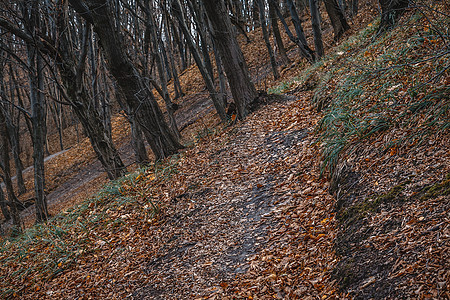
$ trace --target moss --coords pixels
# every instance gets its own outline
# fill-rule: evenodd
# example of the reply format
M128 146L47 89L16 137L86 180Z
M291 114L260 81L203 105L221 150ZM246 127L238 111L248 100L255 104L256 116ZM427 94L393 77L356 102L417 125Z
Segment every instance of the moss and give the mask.
M395 186L386 193L375 197L370 198L358 204L352 206L345 210L339 214L338 218L341 224L347 226L356 221L363 219L368 213L376 211L382 204L389 203L395 201L404 201L402 194L402 192L407 184L411 181L406 181L401 184L396 186Z
M406 181L401 184L395 186L386 193L367 199L367 200L347 208L338 215L338 219L342 225L348 226L354 222L363 219L368 213L375 212L382 204L403 201L407 200L401 195L406 185L410 183L410 181ZM446 196L450 195L450 174L447 174L445 178L441 182L426 186L415 196L408 200L416 200L424 201L441 196Z
M447 174L443 181L426 187L421 190L423 191L419 193L418 199L422 201L423 201L441 196L445 196L450 195L450 173L448 174Z

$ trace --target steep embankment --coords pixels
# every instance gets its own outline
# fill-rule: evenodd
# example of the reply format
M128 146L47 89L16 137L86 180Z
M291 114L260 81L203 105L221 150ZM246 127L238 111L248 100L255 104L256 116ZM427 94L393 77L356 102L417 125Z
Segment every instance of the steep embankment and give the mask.
M73 298L78 297L107 299L241 298L320 299L351 298L448 298L449 258L449 107L448 40L439 38L440 27L430 26L426 17L409 13L402 22L403 26L376 38L376 26L371 24L357 35L345 41L328 57L301 72L302 76L273 88L271 92L291 94L288 96L264 96L266 103L244 121L227 127L198 126L192 144L182 152L160 164L143 169L108 185L95 197L54 218L48 224L34 227L19 238L3 243L0 255L2 296L13 298Z
M322 152L322 170L331 180L330 192L336 197L336 218L339 223L335 249L339 262L333 274L343 291L357 299L380 298L399 298L440 299L449 298L450 254L450 154L449 149L450 110L449 37L444 33L449 31L448 5L443 2L433 7L409 13L401 21L400 26L385 34L377 35L376 26L372 25L339 46L335 53L306 71L305 75L290 84L292 91L313 90L312 103L324 114L316 129Z

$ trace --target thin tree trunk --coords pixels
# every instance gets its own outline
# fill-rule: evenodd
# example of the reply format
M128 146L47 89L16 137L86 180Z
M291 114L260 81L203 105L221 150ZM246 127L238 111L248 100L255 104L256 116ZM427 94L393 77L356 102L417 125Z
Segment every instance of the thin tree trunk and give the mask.
M324 0L325 7L328 15L330 19L334 32L334 38L336 41L340 39L344 33L346 31L351 28L350 27L345 18L344 14L338 4L336 0Z
M8 141L10 143L16 170L16 177L18 186L19 194L24 194L26 191L26 189L22 172L23 170L23 165L20 159L20 151L19 144L18 131L13 123L12 117L13 115L12 110L8 111L5 104L0 103L0 109L2 112L7 132ZM3 73L0 73L0 94L1 98L6 98L6 90L4 84L3 77ZM5 99L12 102L13 102L11 96L11 99ZM11 85L11 92L13 91Z
M146 12L147 16L146 23L147 28L146 29L150 31L151 43L153 47L153 51L161 85L162 97L165 103L169 119L169 126L173 133L177 138L181 138L181 135L177 126L174 114L176 107L172 102L167 87L167 80L165 74L165 69L163 63L162 50L159 43L158 38L158 34L156 30L156 25L153 16L154 11L151 8L148 1L144 5Z
M291 15L295 30L298 38L303 47L309 55L313 61L314 59L314 53L308 46L306 38L301 24L302 22L299 16L292 0L286 0L287 5L289 6L289 10Z
M265 15L265 5L264 0L258 0L259 13L260 17L260 22L264 40L269 54L272 70L275 81L276 80L280 77L277 67L274 54L272 47L270 43L269 34L267 30Z
M0 208L5 219L7 221L11 219L11 215L9 210L8 208L8 204L3 191L2 184L0 181Z
M164 119L163 115L151 91L127 56L125 50L120 33L114 26L110 10L109 3L105 0L92 0L88 1L70 0L71 5L79 12L81 16L94 25L94 29L98 36L107 61L109 70L116 80L131 110L131 114L136 114L137 120L143 129L146 138L157 160L165 158L175 153L183 147L179 142L176 136L174 136Z
M269 16L274 37L277 47L279 55L280 53L281 60L284 64L288 64L290 61L287 55L285 46L284 46L280 32L276 15L276 13L274 5L278 6L278 3L274 3L274 2L269 0Z
M33 133L33 140L34 176L36 200L36 214L37 222L45 222L48 218L47 201L45 191L45 178L44 157L46 132L45 103L45 98L42 92L44 90L43 65L41 54L35 52L29 56L35 55L36 65L35 74L31 74L31 89L32 91L31 98Z
M21 232L21 225L20 214L17 204L18 206L19 201L15 195L11 178L10 167L10 159L9 155L10 151L5 121L5 117L2 111L0 111L0 168L3 172L2 178L5 184L6 190L8 197L8 204L13 223L15 233Z
M228 16L228 12L222 0L216 1L212 1L202 0L203 4L205 8L212 27L212 34L222 60L229 84L238 113L238 117L241 119L245 118L249 112L249 107L257 97L256 90L250 78L247 65L239 45L236 39L234 31L230 20Z
M34 179L35 191L36 222L45 222L48 218L47 200L45 193L45 180L44 157L46 147L46 106L44 94L43 59L41 55L33 42L26 41L28 65L30 70L29 77L31 113L33 152ZM25 26L27 30L31 35L34 40L37 36L36 32L40 29L39 0L34 0L22 4L22 15L25 20Z
M309 48L307 44L305 44L298 38L294 37L294 36L290 30L288 25L283 15L277 6L274 5L274 6L276 13L283 25L287 34L291 41L295 43L299 48L301 55L306 58L309 62L313 62L314 60L314 52ZM275 4L275 0L268 0L271 1ZM306 42L306 39L302 39L305 40Z
M324 54L323 44L322 39L322 35L320 23L320 15L318 5L318 0L309 0L311 18L312 22L312 26L314 38L315 50L318 58L320 59Z
M358 0L351 0L351 16L353 17L357 15L358 13Z
M173 3L174 5L173 10L175 15L179 22L180 27L187 41L189 48L190 48L195 60L204 80L209 93L212 99L215 108L220 118L224 122L228 121L227 120L225 109L222 102L217 95L217 91L215 89L213 80L210 76L210 74L207 70L201 58L198 50L191 36L187 27L181 6L178 0L174 0Z
M167 44L168 42L167 48L169 52L169 63L172 70L173 80L174 89L175 93L175 99L177 99L184 96L179 79L178 74L178 72L175 65L175 60L173 48L172 37L170 34L169 24L168 19L169 18L166 10L164 10L163 15L163 19L164 23L165 33L167 37Z

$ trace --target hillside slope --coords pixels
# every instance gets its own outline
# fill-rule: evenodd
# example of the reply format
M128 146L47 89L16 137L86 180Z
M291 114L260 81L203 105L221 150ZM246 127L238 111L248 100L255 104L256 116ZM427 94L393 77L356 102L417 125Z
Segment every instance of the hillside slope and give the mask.
M441 299L449 298L450 195L449 110L449 59L448 40L439 37L440 27L434 27L419 12L409 12L402 20L403 26L376 37L376 22L345 41L320 62L295 71L301 75L273 87L269 91L279 95L261 94L261 106L244 121L226 126L213 126L217 120L212 118L197 126L192 144L179 154L161 163L141 169L107 186L94 197L52 219L48 224L33 227L21 237L3 242L0 250L2 297L29 299L90 298L107 299L274 299L400 298ZM439 26L448 26L448 18L443 15Z

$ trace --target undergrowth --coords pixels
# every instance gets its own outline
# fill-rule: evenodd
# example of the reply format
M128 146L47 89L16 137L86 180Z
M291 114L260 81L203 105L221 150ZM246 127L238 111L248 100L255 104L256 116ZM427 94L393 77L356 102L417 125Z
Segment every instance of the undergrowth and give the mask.
M428 16L434 11L446 11L445 4L435 4L426 11L424 7L408 14L397 27L381 36L376 36L379 19L370 24L358 34L351 37L336 48L334 52L308 68L301 77L272 89L272 93L286 92L290 90L304 91L312 87L314 94L312 101L313 105L324 114L317 127L323 158L322 171L333 172L340 159L350 154L362 143L373 143L377 140L382 140L382 146L378 146L379 153L395 155L401 147L411 147L420 145L450 128L450 87L449 70L450 42L448 25L450 20L447 14L433 14L433 19Z
M76 206L56 216L44 224L38 224L27 230L20 236L3 240L0 245L0 260L2 264L0 275L0 297L17 299L21 295L21 291L28 289L40 290L40 283L49 281L71 267L83 256L94 254L99 251L102 245L112 243L108 238L109 233L119 231L126 227L127 220L134 219L143 222L154 222L161 208L157 195L152 194L152 188L170 179L175 172L179 160L179 156L173 156L165 161L157 163L150 167L142 168L135 172L115 181L106 184L95 196Z

